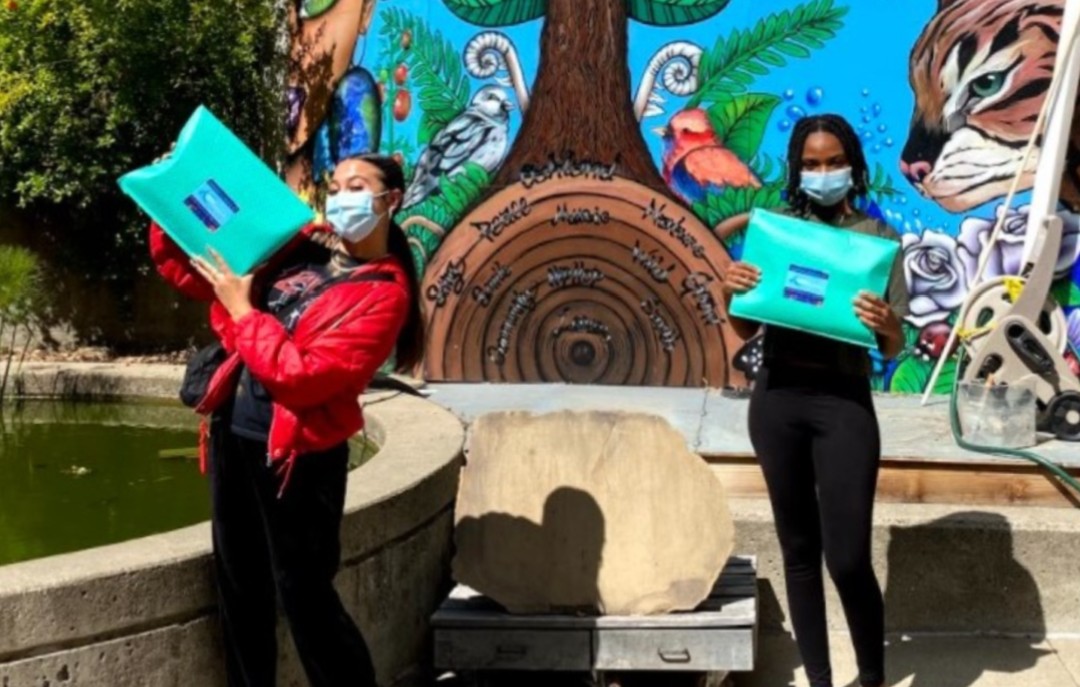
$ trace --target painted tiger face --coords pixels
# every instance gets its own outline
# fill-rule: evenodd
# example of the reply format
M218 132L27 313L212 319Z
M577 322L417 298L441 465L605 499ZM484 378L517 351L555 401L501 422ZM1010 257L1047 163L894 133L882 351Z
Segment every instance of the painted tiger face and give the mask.
M1006 194L1019 166L1051 79L1065 0L940 0L938 12L919 38L910 55L910 83L917 100L908 139L902 154L901 171L921 193L951 212L962 212ZM1031 155L1020 189L1032 187L1038 154Z

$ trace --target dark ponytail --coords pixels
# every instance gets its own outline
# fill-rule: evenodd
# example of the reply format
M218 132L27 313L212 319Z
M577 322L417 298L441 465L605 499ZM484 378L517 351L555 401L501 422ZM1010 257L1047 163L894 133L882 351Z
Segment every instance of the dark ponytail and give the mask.
M395 352L395 371L404 374L410 374L421 363L424 354L425 336L425 326L421 309L419 276L407 237L403 229L391 218L388 239L388 250L400 263L406 275L410 294L409 313L398 337ZM392 157L370 154L360 156L356 158L374 166L379 169L386 190L394 190L405 191L405 176L401 165Z

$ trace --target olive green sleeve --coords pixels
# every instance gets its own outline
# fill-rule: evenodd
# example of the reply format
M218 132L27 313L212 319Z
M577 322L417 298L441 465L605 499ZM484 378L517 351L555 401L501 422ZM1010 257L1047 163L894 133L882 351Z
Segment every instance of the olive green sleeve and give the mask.
M910 315L909 302L909 297L904 270L903 249L901 245L898 249L892 266L885 296L886 300L898 318L902 319ZM885 237L900 243L900 236L886 224L880 223L881 235Z

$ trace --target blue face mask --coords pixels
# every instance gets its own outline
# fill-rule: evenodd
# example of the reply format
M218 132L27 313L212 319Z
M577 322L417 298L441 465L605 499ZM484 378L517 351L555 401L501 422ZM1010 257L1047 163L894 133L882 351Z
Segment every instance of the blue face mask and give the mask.
M848 168L827 172L802 172L800 188L809 197L819 205L829 207L836 205L845 199L853 187L852 170Z
M348 243L357 243L368 237L375 229L381 217L374 209L374 199L385 194L385 192L377 195L369 191L341 191L328 197L326 204L326 218L334 232Z

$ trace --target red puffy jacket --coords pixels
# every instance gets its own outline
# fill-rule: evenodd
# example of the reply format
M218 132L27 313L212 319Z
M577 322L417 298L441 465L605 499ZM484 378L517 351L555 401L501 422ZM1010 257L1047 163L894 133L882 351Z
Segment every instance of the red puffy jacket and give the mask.
M406 274L397 259L390 255L364 264L359 270L391 274L393 279L343 281L323 291L301 315L291 335L273 315L255 310L234 322L226 309L215 297L212 287L194 270L187 255L155 223L150 226L150 253L159 273L186 297L210 302L210 325L230 357L217 371L197 412L206 415L233 399L240 364L246 365L252 376L265 387L273 402L268 444L269 458L289 471L297 455L331 448L354 435L365 424L358 398L392 351L410 308L410 295ZM204 423L200 436L202 470L206 465L206 430ZM308 226L298 242L325 227ZM296 242L279 253L274 261L279 261Z

